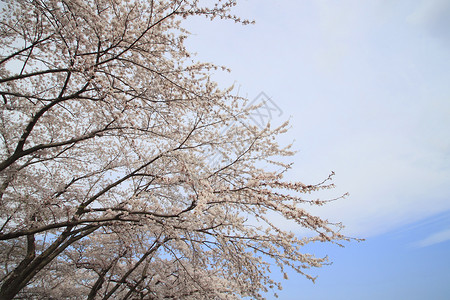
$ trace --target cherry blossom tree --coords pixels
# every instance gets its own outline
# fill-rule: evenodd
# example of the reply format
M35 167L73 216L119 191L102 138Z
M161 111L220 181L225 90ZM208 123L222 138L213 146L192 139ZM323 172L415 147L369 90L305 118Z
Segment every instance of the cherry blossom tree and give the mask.
M338 242L347 238L339 233L341 226L307 213L308 205L322 205L328 201L309 200L308 194L332 186L328 179L315 185L284 181L283 176L291 165L283 162L294 153L277 143L276 137L286 131L287 124L275 128L254 126L248 121L252 109L247 100L233 95L230 89L222 90L208 77L218 66L196 61L183 45L188 33L182 26L183 19L198 16L227 19L244 24L250 23L229 13L236 1L160 0L14 0L5 2L1 17L0 98L0 261L1 299L162 299L169 298L216 299L263 298L262 292L282 286L270 278L270 268L291 268L311 279L304 269L322 266L326 259L301 252L303 245L315 241ZM270 213L276 213L316 233L309 238L299 238L270 221ZM222 154L217 162L208 159L215 153Z

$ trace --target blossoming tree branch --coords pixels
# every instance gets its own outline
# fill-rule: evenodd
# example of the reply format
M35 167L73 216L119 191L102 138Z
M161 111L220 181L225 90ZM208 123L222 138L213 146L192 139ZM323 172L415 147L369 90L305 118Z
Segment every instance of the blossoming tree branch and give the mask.
M248 101L218 87L208 76L217 66L196 61L183 44L188 35L182 26L183 19L198 16L227 19L244 24L250 23L231 14L235 1L157 0L14 0L4 1L0 24L0 273L0 299L26 298L32 299L239 299L245 296L261 300L265 291L282 286L271 278L269 268L292 269L312 279L305 268L320 267L326 260L302 252L302 246L315 241L338 242L347 238L339 233L340 227L307 212L309 205L322 205L328 201L309 200L308 194L333 186L327 181L314 185L286 181L282 178L291 165L282 162L294 152L277 144L276 137L286 131L287 125L259 128L246 121L255 108L247 105ZM314 232L311 237L301 238L279 228L269 217L274 212ZM213 162L207 158L219 151L221 160Z

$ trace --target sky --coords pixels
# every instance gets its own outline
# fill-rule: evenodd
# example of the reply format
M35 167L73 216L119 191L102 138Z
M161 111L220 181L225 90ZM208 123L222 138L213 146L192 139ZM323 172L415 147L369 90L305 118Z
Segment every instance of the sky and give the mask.
M343 248L325 244L314 245L304 250L330 257L334 264L309 272L319 276L315 285L294 273L289 274L290 280L282 281L285 288L277 294L282 299L450 299L450 164L450 0L349 1L307 0L240 0L234 11L237 15L257 21L255 25L244 26L228 21L209 22L204 19L189 20L186 25L193 35L188 39L188 49L197 53L197 59L227 66L233 71L229 74L219 73L214 77L223 87L234 83L241 95L253 99L263 92L280 108L281 115L273 115L273 122L290 120L291 130L280 142L289 143L294 140L294 148L298 150L289 178L310 184L320 182L334 170L336 188L331 194L325 193L321 197L331 197L349 192L351 196L312 211L333 221L341 221L346 225L345 234L367 240L360 243L350 242ZM302 234L302 230L280 220L281 227Z

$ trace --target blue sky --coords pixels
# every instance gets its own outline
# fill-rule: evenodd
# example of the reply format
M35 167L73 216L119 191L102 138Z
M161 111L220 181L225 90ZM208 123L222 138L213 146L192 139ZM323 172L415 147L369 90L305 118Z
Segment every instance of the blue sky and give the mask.
M232 74L216 74L216 78L224 87L235 82L241 94L253 99L263 90L283 111L280 121L291 119L292 129L282 142L295 140L294 147L299 150L290 177L308 183L319 182L333 170L337 187L333 195L349 192L350 197L316 210L317 214L345 224L348 235L366 238L364 243L349 243L345 249L323 244L306 249L319 254L328 254L334 264L311 272L320 276L315 285L290 273L290 280L284 282L285 289L278 293L281 299L450 299L450 149L450 0L347 1L241 0L235 10L238 15L256 20L256 25L242 26L223 21L210 23L203 19L189 21L188 27L193 34L188 41L189 49L198 52L197 59L231 67ZM282 223L285 228L301 233L301 229Z

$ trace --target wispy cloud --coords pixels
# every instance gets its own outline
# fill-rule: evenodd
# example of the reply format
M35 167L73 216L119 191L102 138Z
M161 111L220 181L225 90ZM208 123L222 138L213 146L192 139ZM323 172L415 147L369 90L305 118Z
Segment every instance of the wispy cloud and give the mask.
M438 232L430 235L424 239L419 241L414 244L417 247L426 247L440 243L445 242L450 240L450 228L443 231Z
M288 144L295 138L294 148L300 151L296 157L294 167L287 175L292 180L301 180L311 184L322 181L332 169L336 174L334 179L337 189L312 196L323 199L332 198L350 192L350 197L311 211L332 221L342 221L346 226L346 234L366 238L400 228L450 210L450 190L448 186L450 179L450 117L449 85L450 55L447 47L438 36L448 35L449 0L354 1L344 0L337 4L333 1L280 1L275 5L271 2L240 1L243 15L257 19L257 24L240 31L226 23L213 23L207 26L193 24L191 31L198 34L191 42L192 48L202 54L201 60L210 60L229 66L232 70L228 82L239 81L242 85L242 94L253 98L263 89L285 113L280 119L284 119L291 115L292 131L282 139ZM296 232L295 227L289 222L284 226Z
M450 25L450 20L448 17L450 10L450 2L446 0L422 0L417 8L407 19L410 23L417 25L422 26L433 36L442 38L450 42L450 35L448 29Z

